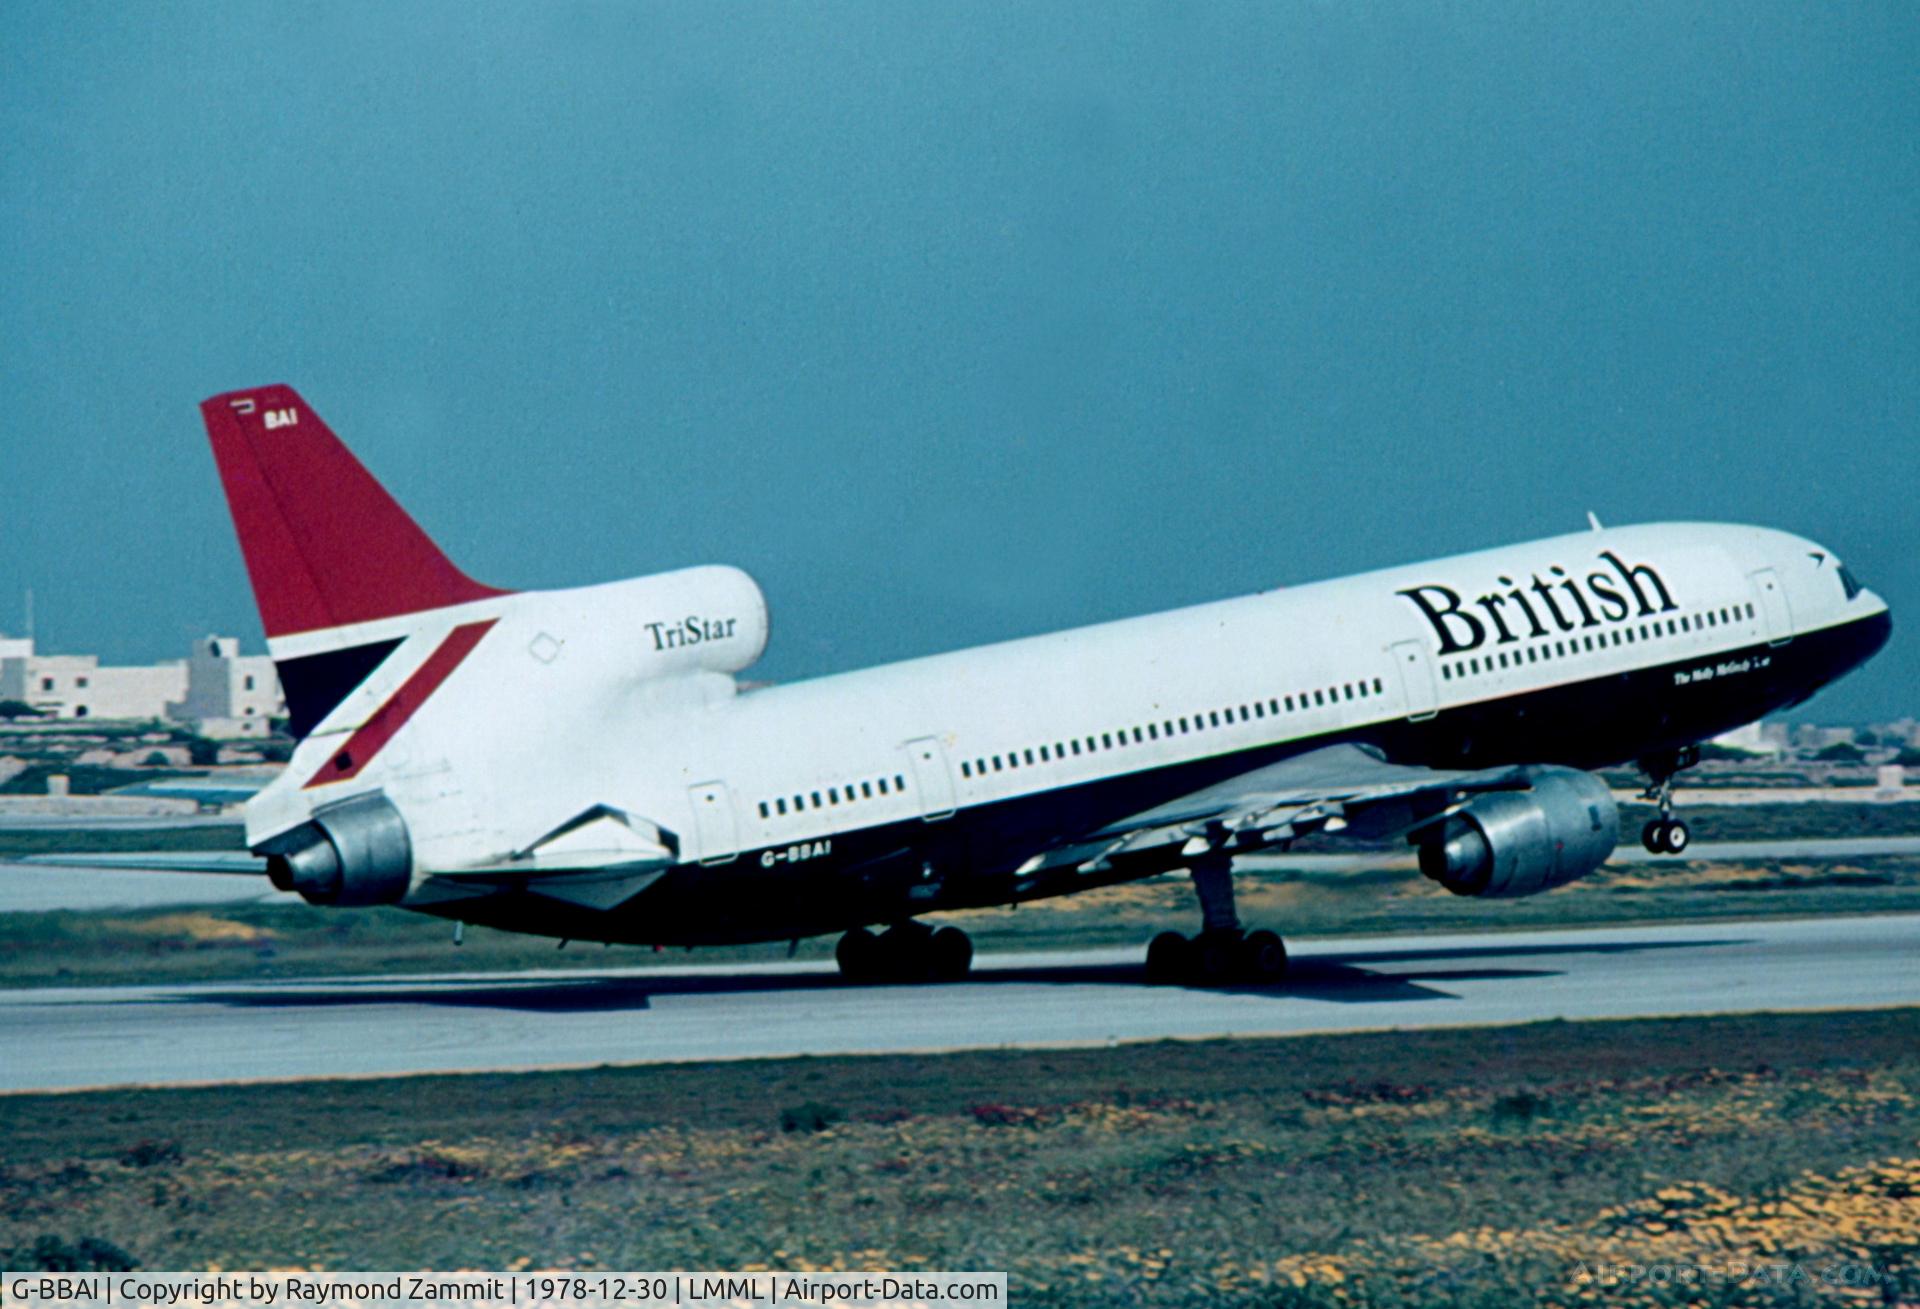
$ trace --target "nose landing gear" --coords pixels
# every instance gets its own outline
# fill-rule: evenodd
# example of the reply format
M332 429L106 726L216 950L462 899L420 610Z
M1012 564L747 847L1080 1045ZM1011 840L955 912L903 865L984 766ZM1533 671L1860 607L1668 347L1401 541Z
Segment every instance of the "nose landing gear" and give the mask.
M1679 855L1688 848L1691 838L1690 830L1685 821L1674 817L1672 793L1674 775L1698 762L1698 747L1688 747L1668 754L1641 760L1639 766L1650 782L1641 797L1658 804L1660 816L1644 825L1641 836L1643 846L1649 853Z

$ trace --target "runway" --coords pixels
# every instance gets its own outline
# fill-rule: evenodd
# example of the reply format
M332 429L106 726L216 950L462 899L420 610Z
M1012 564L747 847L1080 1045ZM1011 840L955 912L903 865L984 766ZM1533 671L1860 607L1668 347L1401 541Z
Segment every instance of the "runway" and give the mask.
M1283 986L1210 991L1143 985L1137 950L984 957L969 983L919 987L846 987L822 964L392 978L351 978L248 984L0 992L0 1090L563 1067L775 1056L1110 1044L1143 1040L1479 1025L1545 1020L1920 1005L1920 915L1883 916L1540 932L1319 939L1298 944L1294 972Z
M0 862L0 913L204 906L256 902L298 903L296 896L273 891L261 874L130 871L130 864L147 863L164 866L169 860L190 865L200 857L186 851L151 855L124 854L44 856ZM1612 866L1682 866L1688 863L1846 859L1920 856L1920 836L1695 842L1684 856L1653 855L1632 844L1620 846L1607 860ZM1236 858L1236 867L1246 871L1280 873L1333 873L1416 868L1415 856L1401 852L1358 851L1353 853L1252 855ZM226 857L245 864L247 855L234 851Z

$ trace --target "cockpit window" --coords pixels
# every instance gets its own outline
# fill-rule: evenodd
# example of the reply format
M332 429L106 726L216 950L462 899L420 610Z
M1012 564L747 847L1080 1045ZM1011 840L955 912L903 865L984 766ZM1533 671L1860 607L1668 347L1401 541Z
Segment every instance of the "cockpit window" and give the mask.
M1838 575L1848 600L1852 600L1864 589L1860 583L1845 565L1839 565L1838 570Z

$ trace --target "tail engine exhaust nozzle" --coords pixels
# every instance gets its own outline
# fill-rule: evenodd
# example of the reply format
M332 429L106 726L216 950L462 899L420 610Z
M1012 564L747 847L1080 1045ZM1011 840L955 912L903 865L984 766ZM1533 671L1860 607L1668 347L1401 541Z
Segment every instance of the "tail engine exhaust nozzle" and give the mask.
M277 890L298 892L309 904L348 907L398 903L406 895L412 880L412 850L405 822L396 807L382 794L373 791L316 810L308 821L255 848L268 859L268 877Z

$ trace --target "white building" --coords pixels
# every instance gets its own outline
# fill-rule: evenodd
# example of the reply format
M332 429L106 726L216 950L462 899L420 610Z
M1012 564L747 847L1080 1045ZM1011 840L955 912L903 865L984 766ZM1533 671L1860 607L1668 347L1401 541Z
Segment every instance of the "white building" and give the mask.
M186 692L179 702L166 705L166 717L194 723L202 735L217 739L266 736L271 719L286 712L274 665L269 656L242 656L237 638L209 636L195 643L186 665Z
M1758 755L1776 755L1784 753L1788 746L1788 730L1786 725L1755 722L1713 738L1713 744Z
M271 719L285 711L271 658L239 655L237 639L210 636L196 643L189 659L148 666L102 666L95 655L39 655L30 639L0 637L0 700L18 700L51 717L63 719L172 720L190 723L204 735L219 738L268 735Z

